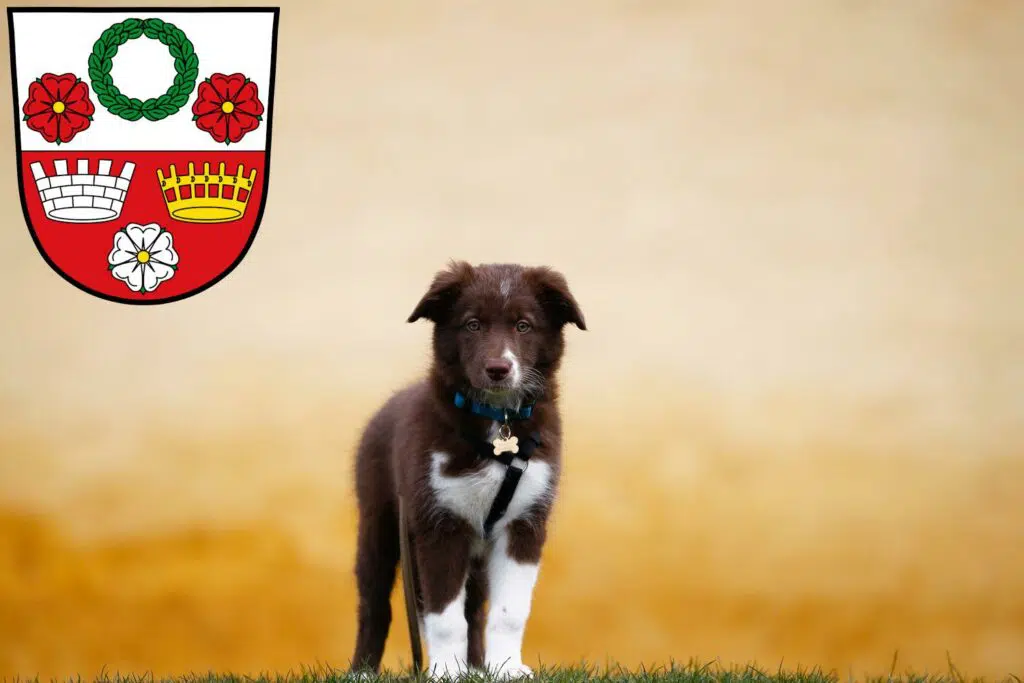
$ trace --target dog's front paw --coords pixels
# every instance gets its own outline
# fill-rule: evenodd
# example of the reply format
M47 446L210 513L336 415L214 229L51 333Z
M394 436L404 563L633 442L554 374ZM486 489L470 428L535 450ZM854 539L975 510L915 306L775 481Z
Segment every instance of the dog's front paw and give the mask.
M487 665L487 669L496 680L513 680L533 677L533 673L532 669L521 662L506 661Z
M445 657L436 662L432 662L427 672L429 677L434 680L445 680L454 681L468 674L469 670L467 664L456 657Z

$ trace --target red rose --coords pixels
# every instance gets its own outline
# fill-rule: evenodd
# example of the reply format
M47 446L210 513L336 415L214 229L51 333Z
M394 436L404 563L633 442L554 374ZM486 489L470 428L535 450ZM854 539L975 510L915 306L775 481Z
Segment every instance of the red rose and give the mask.
M27 102L23 106L24 119L29 128L40 133L47 142L60 144L70 142L76 135L89 127L95 108L89 97L89 86L73 74L56 75L48 73L30 84Z
M237 143L247 134L258 127L264 112L264 106L258 96L257 85L241 74L237 73L232 75L214 74L199 85L197 98L192 108L192 112L198 128L209 133L218 142Z

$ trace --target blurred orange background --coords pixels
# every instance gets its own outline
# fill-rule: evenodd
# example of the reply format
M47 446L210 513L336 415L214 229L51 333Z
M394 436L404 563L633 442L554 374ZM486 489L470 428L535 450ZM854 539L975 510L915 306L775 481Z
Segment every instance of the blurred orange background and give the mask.
M269 205L258 237L241 267L214 288L182 303L148 308L109 304L68 286L39 257L25 227L18 201L10 118L4 122L0 248L0 676L229 670L241 673L347 663L354 637L352 447L363 422L388 393L424 370L430 329L403 322L433 274L449 258L550 264L566 274L587 316L589 332L571 329L563 378L567 469L524 648L527 662L654 664L693 657L730 663L836 668L842 676L887 673L898 650L897 670L946 672L948 655L965 674L995 676L1024 672L1024 199L1024 90L1024 2L669 1L455 2L288 1L282 13ZM409 660L398 592L387 666Z

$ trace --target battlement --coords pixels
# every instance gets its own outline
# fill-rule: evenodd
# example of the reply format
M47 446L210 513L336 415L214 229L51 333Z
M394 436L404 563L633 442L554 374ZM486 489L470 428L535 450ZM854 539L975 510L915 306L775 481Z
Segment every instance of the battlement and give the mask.
M94 223L115 220L120 216L136 166L131 162L124 163L119 175L112 175L112 160L99 160L95 172L91 172L89 161L85 159L76 160L76 173L70 173L68 159L58 159L53 162L54 172L51 176L45 171L41 162L33 162L30 166L47 217L55 221L69 223Z

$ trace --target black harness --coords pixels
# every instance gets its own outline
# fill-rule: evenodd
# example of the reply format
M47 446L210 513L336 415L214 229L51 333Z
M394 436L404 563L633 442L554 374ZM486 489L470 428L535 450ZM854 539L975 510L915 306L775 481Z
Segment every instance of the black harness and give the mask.
M485 460L496 460L506 467L505 475L485 520L483 529L485 537L490 536L494 526L506 513L523 474L528 466L530 458L541 444L540 434L536 430L517 442L518 451L514 453L506 451L496 454L494 444L464 431L463 437L471 444L478 458ZM525 420L532 416L532 404L518 411L511 412L467 400L460 394L456 394L455 404L473 414L501 421L507 426L510 420Z
M534 432L518 443L519 449L517 453L505 452L495 455L492 443L478 439L471 439L479 458L496 460L506 467L505 475L484 523L484 536L490 536L494 526L507 511L522 476L528 466L531 455L541 444L539 433Z

